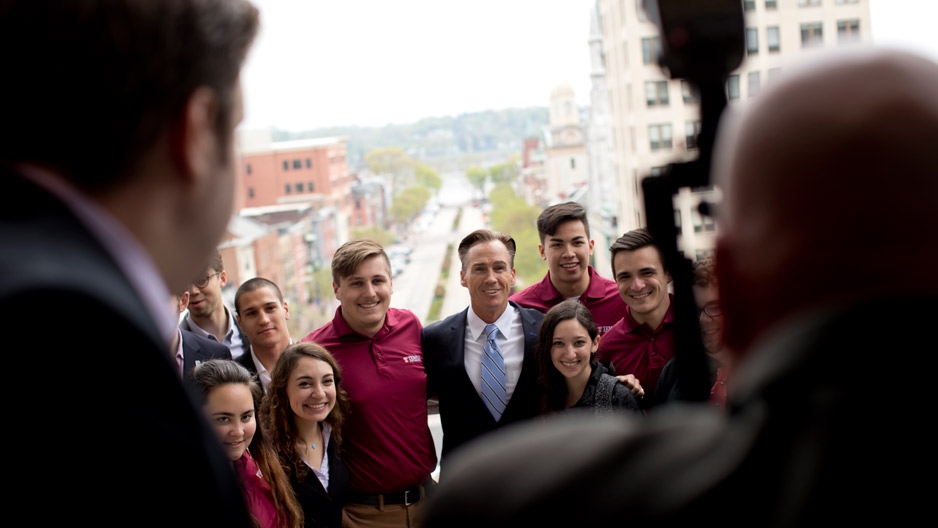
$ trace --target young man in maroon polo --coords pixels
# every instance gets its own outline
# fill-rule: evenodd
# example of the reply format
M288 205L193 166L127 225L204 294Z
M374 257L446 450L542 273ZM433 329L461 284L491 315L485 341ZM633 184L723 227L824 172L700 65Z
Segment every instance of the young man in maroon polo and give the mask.
M512 295L509 299L523 307L532 308L545 313L552 307L566 299L575 298L588 307L602 335L626 315L627 307L620 295L615 281L600 276L588 262L593 252L594 242L590 237L589 224L585 208L577 202L567 202L549 206L538 216L537 225L540 241L538 248L541 258L547 261L548 271L542 280Z
M622 300L628 305L628 310L624 317L602 336L596 358L604 364L610 362L614 365L616 375L633 375L644 390L644 397L640 401L645 409L654 401L653 393L662 369L675 352L674 320L671 295L667 288L672 279L663 262L660 251L650 233L643 228L629 231L615 241L610 248L613 274Z
M416 515L432 479L429 474L436 468L437 459L433 439L428 425L427 388L421 346L422 323L411 311L389 307L393 287L389 258L380 245L370 240L355 240L342 244L332 259L333 287L340 304L332 321L302 339L319 343L332 353L342 368L344 386L351 404L351 411L343 428L345 459L350 475L351 488L343 514L343 526L416 527Z

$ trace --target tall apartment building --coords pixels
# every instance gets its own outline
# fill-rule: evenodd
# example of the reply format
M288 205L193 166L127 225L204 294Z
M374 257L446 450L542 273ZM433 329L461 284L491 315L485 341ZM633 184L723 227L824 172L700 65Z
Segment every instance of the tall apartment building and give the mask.
M680 79L670 79L657 63L662 48L658 27L649 21L642 8L643 0L596 0L597 19L602 29L602 66L609 98L612 163L605 169L600 165L595 170L614 170L619 200L616 221L620 233L647 225L641 183L643 177L660 173L669 163L697 158L696 135L700 128L699 102L692 86ZM745 18L746 54L742 66L732 73L727 82L728 105L739 105L754 97L788 65L820 49L871 43L869 0L743 0ZM682 189L675 200L675 217L680 227L680 246L688 258L698 258L712 249L715 226L712 220L697 213L697 207L701 200L719 200L718 189Z

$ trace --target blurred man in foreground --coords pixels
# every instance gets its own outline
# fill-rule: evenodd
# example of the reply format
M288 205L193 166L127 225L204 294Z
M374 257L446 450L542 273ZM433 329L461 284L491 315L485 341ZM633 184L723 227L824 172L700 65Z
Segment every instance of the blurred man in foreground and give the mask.
M920 366L935 345L931 328L938 317L938 233L938 148L938 64L902 51L867 50L840 53L802 68L791 68L738 115L726 115L717 140L713 170L725 196L718 216L717 269L727 345L742 356L729 386L727 413L699 404L671 405L642 423L628 419L563 418L501 432L457 455L426 510L426 527L547 525L566 526L619 522L640 526L691 526L709 519L723 526L797 526L830 524L913 524L931 513L931 488L905 476L911 470L929 476L934 470L930 374Z
M34 523L46 525L252 526L231 467L204 416L185 392L176 362L167 354L179 317L168 306L169 293L182 291L204 270L231 217L235 182L234 131L243 114L239 75L258 28L258 11L245 0L40 0L0 3L0 62L3 66L4 96L0 104L0 177L5 185L0 218L0 311L13 339L4 343L19 358L4 392L15 434L10 437L9 473L16 476L16 486L46 500Z

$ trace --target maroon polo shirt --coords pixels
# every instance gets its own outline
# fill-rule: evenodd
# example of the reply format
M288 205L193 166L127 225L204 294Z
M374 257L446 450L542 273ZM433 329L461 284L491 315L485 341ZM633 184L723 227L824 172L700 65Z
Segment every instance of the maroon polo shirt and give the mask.
M633 374L639 381L645 391L645 399L649 401L665 363L675 354L674 309L673 295L669 293L670 305L661 324L656 329L652 329L646 324L640 324L628 313L605 334L600 341L596 357L602 363L612 362L616 375Z
M599 329L600 335L604 335L611 327L625 316L627 312L627 306L620 296L615 281L600 276L592 266L588 266L590 281L586 292L578 298L581 303L588 307ZM512 295L509 299L523 307L532 308L545 313L551 308L565 299L556 289L550 281L549 271L542 280Z
M350 473L350 485L361 493L392 493L423 483L436 467L437 459L433 439L428 424L426 377L421 348L422 323L410 310L389 308L384 325L373 338L354 332L342 317L340 305L332 321L307 335L302 341L315 341L334 355L342 370L342 384L349 397L351 408L342 429L345 463Z

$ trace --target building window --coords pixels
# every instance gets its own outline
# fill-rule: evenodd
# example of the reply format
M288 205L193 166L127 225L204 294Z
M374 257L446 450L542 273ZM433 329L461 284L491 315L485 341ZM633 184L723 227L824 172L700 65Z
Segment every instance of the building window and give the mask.
M285 183L285 194L291 194L291 190L292 190L291 186L288 182L286 185Z
M643 58L643 64L657 64L662 52L661 42L660 37L647 37L641 39Z
M285 171L289 170L289 162L285 160L283 162L283 170Z
M765 8L768 10L773 9L773 10L777 8L777 0L765 0Z
M821 22L809 23L801 24L801 40L802 48L817 47L822 46L823 42L823 30Z
M755 10L755 0L744 0L743 4L745 12L746 11L751 11Z
M302 193L303 191L304 185L301 183L295 183L295 185L294 186L297 193Z
M697 233L715 231L715 223L713 217L702 215L695 207L691 211L692 220L694 227L694 232Z
M860 38L859 22L858 18L853 20L847 20L837 21L838 41L839 44L844 44L858 42Z
M821 4L821 0L798 0L798 5L801 6L820 6Z
M770 83L774 81L780 74L781 72L781 68L777 67L773 68L768 69L768 82Z
M254 189L253 187L249 187L247 193L249 198L254 198L255 194Z
M687 150L696 149L697 147L697 137L701 130L701 123L700 119L695 121L685 121L685 142Z
M311 181L307 183L307 189L310 193L314 192L314 182Z
M760 72L758 71L748 72L748 93L749 97L753 97L759 93L761 86Z
M740 98L739 74L733 74L728 76L727 83L727 96L729 100L736 100Z
M778 26L769 26L766 28L767 48L769 52L780 52L780 31Z
M668 149L672 148L672 130L670 124L658 124L654 125L649 125L649 133L650 149L653 151L663 149Z
M305 160L305 164L306 168L311 168L311 160L310 158L306 158Z
M698 90L685 80L682 80L681 82L683 101L687 104L699 104L699 94Z
M678 232L680 232L682 225L682 221L681 214L679 209L674 209L674 220L675 228L676 226Z
M758 28L746 28L746 34L747 54L750 55L757 54L759 49L758 40Z
M302 167L302 165L301 160L297 159L295 160L293 160L293 169L301 169Z
M667 170L667 166L654 166L650 168L650 173L648 173L652 176L660 176L666 174Z
M252 175L252 167L250 163L249 162L246 166L245 171L246 169L246 174L250 175L251 173Z
M665 106L669 105L668 81L647 81L645 84L646 100L647 106Z
M644 22L648 20L646 12L644 6L644 0L635 0L637 15L638 20ZM626 10L623 4L623 17Z

